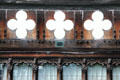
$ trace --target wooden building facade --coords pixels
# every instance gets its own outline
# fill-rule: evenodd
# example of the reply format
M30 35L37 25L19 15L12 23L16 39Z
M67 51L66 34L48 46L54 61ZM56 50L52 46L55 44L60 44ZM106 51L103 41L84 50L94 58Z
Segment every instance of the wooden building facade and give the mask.
M120 80L120 5L119 7L120 1L114 0L106 0L102 1L96 0L59 0L61 1L53 0L0 0L0 80Z

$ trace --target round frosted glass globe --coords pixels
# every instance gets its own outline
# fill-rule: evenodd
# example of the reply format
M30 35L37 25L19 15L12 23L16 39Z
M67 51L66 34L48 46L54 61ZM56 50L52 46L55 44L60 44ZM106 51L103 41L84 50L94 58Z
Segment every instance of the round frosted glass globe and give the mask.
M14 19L12 19L7 22L7 27L12 30L15 30L17 27L16 23L18 22Z
M62 11L56 11L54 15L54 19L60 21L64 21L65 19L65 13Z
M68 31L73 29L74 25L72 21L70 20L66 20L64 23L64 29Z
M26 23L26 29L29 30L33 30L35 28L36 24L35 24L34 20L27 20Z
M105 20L101 23L103 24L103 29L106 30L110 30L112 26L112 24L110 20Z
M104 18L104 16L102 12L100 11L95 11L92 15L93 22L94 21L102 21Z
M93 21L91 20L86 20L84 23L84 28L87 30L92 30L94 26L93 23Z
M16 19L19 20L26 20L27 18L27 13L25 11L21 10L17 12L16 15Z
M46 24L47 29L52 30L54 30L56 26L55 23L55 21L53 20L48 20Z
M16 36L20 39L25 39L27 35L27 31L23 29L17 29L16 32Z
M55 38L58 39L63 39L65 36L65 31L63 30L55 30L54 33Z
M104 32L101 30L93 30L92 32L92 36L93 36L95 40L100 39L102 39L104 35Z

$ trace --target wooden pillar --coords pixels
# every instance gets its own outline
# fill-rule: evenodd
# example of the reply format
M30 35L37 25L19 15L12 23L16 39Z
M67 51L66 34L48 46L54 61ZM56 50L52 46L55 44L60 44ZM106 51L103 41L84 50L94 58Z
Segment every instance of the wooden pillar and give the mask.
M38 70L37 59L35 57L33 64L32 68L33 66L33 69L32 80L38 80Z
M109 59L108 58L107 70L107 80L112 80L112 70L111 61L113 60Z
M86 59L83 59L82 70L82 80L88 80L87 72Z
M38 80L38 66L36 64L33 69L33 73L32 80Z
M61 64L61 59L58 60L57 69L57 80L63 80L63 68Z
M10 58L8 59L7 68L7 80L13 80L13 70L12 59Z
M63 71L62 67L58 67L57 70L57 80L63 80Z
M107 69L107 80L112 80L112 70L111 69Z
M87 80L87 69L82 69L82 80Z

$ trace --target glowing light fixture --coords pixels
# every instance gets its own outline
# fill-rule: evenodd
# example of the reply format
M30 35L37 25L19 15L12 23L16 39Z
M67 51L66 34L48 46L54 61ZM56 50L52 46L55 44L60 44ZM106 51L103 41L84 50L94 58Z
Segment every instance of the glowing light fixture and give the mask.
M70 20L65 20L65 16L64 12L60 11L55 11L54 18L56 20L51 19L46 22L46 25L47 29L51 30L50 31L54 30L54 35L56 39L63 39L65 36L65 30L68 31L72 30L74 26L73 22Z
M7 27L11 30L16 30L16 36L20 39L25 39L27 35L27 30L33 30L34 29L36 25L34 21L34 20L31 19L27 19L27 13L25 11L21 10L17 12L16 15L16 19L10 19L7 23Z
M106 19L104 21L104 16L102 12L100 11L95 11L92 15L92 20L90 20L90 19L85 21L84 24L84 28L87 30L92 30L92 35L94 38L95 39L101 39L104 35L104 30L110 30L112 26L112 24L110 20Z

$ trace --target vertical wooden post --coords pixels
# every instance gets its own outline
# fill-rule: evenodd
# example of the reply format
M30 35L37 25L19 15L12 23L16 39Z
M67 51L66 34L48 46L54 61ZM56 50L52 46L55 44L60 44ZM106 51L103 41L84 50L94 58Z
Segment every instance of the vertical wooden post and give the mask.
M38 68L37 63L37 59L35 58L33 63L33 67L32 65L33 69L32 80L38 80Z
M107 80L112 80L112 68L111 64L112 60L110 59L108 59L107 70Z
M61 59L58 60L57 69L57 80L63 80L63 69L61 63Z
M36 65L36 69L33 69L33 73L32 80L38 80L38 69Z
M82 69L82 80L87 80L87 69Z
M88 80L87 72L86 59L83 59L82 70L82 80Z
M62 74L63 73L62 68L59 67L57 70L57 80L62 80L63 79Z
M112 80L112 70L111 69L107 69L107 80Z
M13 65L10 63L12 63L12 59L10 58L8 59L7 70L7 80L13 80Z

